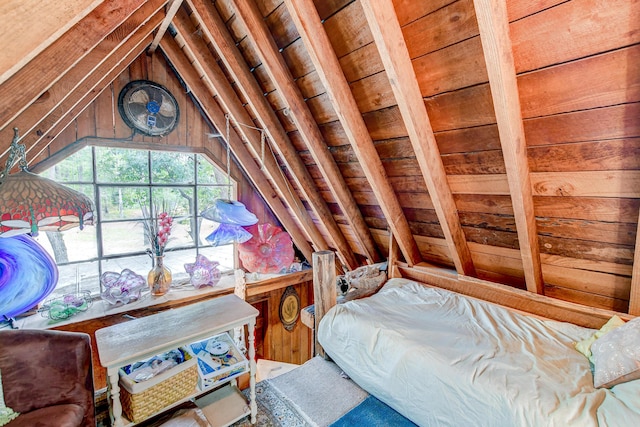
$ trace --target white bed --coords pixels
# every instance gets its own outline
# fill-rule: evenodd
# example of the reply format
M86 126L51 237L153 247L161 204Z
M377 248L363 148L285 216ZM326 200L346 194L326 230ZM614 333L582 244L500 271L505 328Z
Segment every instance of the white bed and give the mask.
M318 331L319 342L331 358L360 386L417 424L423 426L640 426L640 380L634 380L608 388L594 388L589 359L574 349L574 343L592 335L594 330L567 323L544 320L520 314L496 305L466 297L441 289L427 287L405 279L392 279L374 296L337 305L321 319Z

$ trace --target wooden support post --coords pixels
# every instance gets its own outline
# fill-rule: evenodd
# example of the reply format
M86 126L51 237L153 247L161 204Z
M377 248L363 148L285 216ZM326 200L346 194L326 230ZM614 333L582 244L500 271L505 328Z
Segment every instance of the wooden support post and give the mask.
M234 294L240 298L246 301L246 278L244 270L240 269L236 269L234 272L235 283ZM245 344L244 330L244 326L234 328L234 341L239 350L246 355L247 348Z
M389 279L394 278L401 277L401 276L397 269L398 256L399 250L398 244L392 231L393 230L388 229L389 235L389 254L387 262L387 275Z
M326 358L325 352L317 340L317 334L319 323L326 312L336 304L337 297L336 284L335 253L331 251L319 251L312 254L313 268L314 309L315 313L315 328L314 339L316 354L320 355Z

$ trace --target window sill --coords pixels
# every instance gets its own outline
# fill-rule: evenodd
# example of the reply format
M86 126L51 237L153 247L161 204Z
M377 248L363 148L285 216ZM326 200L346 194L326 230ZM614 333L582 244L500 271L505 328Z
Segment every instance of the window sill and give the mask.
M124 305L119 304L113 305L101 299L96 299L88 310L63 321L52 322L38 314L16 319L15 326L19 329L42 329L57 328L68 325L119 314L126 314L137 310L149 308L167 308L234 292L235 286L235 275L224 275L216 286L207 286L197 289L190 285L184 285L171 288L169 292L163 296L153 296L146 292L137 301ZM301 272L286 274L247 274L246 281L247 286L246 293L247 297L267 292L293 284L312 280L312 270L305 270Z

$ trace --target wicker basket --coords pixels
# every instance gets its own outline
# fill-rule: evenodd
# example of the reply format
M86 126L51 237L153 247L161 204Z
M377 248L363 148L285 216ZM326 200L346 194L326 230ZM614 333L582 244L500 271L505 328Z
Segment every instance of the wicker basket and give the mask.
M136 383L132 381L121 372L119 383L121 387L120 399L124 413L130 421L137 423L144 420L176 402L195 394L198 377L196 358L192 358L187 354L187 360L179 365L144 382Z

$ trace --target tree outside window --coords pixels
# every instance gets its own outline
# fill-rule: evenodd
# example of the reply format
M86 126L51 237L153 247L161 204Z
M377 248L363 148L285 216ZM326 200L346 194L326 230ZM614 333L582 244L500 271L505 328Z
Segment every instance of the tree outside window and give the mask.
M199 215L218 198L235 198L235 183L201 154L154 151L107 147L86 147L41 174L81 192L92 199L96 207L97 224L81 230L77 228L61 232L43 232L36 239L52 256L58 265L59 279L54 295L60 295L75 291L78 280L82 290L90 290L95 294L101 293L99 276L106 271L120 272L126 267L145 277L152 266L152 261L145 251L149 246L143 223L143 205L149 213L152 207L165 208L175 219L165 255L165 264L173 271L174 283L189 282L183 264L193 262L198 253L218 262L222 271L235 268L235 251L233 245L213 247L204 239L219 225Z

